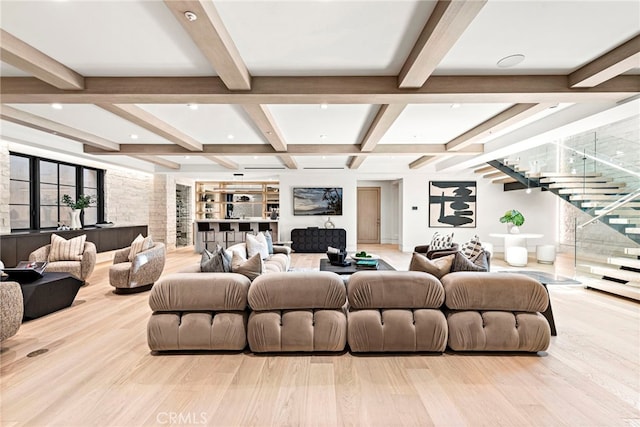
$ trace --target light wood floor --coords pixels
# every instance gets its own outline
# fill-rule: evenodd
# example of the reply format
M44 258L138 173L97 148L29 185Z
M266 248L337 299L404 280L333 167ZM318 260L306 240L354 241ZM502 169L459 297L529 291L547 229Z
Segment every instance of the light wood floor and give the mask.
M170 425L263 426L271 425L454 426L460 425L517 426L640 426L640 306L633 302L576 286L549 286L558 332L547 353L535 355L500 354L386 355L255 355L248 352L151 355L146 344L146 325L149 315L148 294L114 295L107 279L108 263L101 263L90 278L90 284L81 289L72 307L23 324L17 335L3 342L0 357L0 426L111 426ZM360 248L379 254L398 269L407 269L410 257L387 246L364 246ZM168 254L165 275L199 259L190 248ZM294 268L316 268L321 254L293 254ZM49 351L29 358L28 354L41 348ZM496 258L491 267L505 267ZM540 264L531 263L528 268L541 269ZM557 268L562 270L568 263L560 261Z

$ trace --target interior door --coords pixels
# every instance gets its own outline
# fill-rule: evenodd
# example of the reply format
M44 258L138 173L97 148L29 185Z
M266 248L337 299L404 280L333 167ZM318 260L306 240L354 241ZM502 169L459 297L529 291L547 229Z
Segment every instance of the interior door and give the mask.
M357 196L357 242L362 243L373 244L380 243L380 187L358 187Z

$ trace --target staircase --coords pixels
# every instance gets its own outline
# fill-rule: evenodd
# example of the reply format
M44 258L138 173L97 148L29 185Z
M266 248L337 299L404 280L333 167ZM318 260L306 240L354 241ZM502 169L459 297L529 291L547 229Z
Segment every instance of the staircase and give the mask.
M596 223L606 225L612 232L624 237L616 239L628 243L618 250L614 250L611 255L579 254L576 260L576 276L590 287L640 301L640 189L628 189L625 182L597 173L579 175L559 172L540 172L532 173L515 163L492 161L473 171L497 184L502 184L505 191L539 187L544 191L550 191L594 218L592 223L575 231L580 237L576 245L606 246L602 240L589 240L589 227L593 227ZM618 207L615 203L625 197L626 203Z

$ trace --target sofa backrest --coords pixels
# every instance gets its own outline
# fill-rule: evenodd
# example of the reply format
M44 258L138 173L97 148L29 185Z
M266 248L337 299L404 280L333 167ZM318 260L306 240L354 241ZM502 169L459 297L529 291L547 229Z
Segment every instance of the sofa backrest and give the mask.
M439 308L443 303L445 298L443 286L435 276L424 272L410 271L359 271L352 275L347 282L347 296L351 309L408 308Z
M260 311L278 309L314 309L318 308L331 309L338 309L346 304L346 291L344 283L338 275L332 272L324 272L312 271L310 272L292 272L272 273L259 276L251 284L248 295L248 303L253 310Z
M449 309L458 310L486 310L509 311L542 312L546 310L549 302L548 294L544 286L534 279L524 275L513 273L483 272L456 272L445 275L441 279L446 295L445 304Z

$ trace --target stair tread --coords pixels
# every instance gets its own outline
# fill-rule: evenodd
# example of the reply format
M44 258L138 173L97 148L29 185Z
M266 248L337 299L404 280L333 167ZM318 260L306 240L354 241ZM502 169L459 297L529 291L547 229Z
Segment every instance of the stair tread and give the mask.
M625 218L609 218L608 221L610 224L629 225L636 225L640 224L640 218L635 219Z
M579 183L576 182L572 183L555 183L549 184L549 188L622 188L627 185L624 183L618 182L598 183L594 183L590 182L584 184L584 186Z
M582 182L593 182L595 183L600 182L604 183L612 181L607 177L587 177L587 178L580 176L575 176L568 177L547 177L541 178L540 183L559 183Z
M631 248L624 248L624 253L628 255L633 255L640 256L640 247L633 247Z
M587 201L580 204L584 208L595 208L600 207L602 208L608 206L610 203L606 201ZM623 206L631 208L636 207L640 207L640 202L630 202L626 204Z
M495 167L494 167L490 165L485 165L474 170L474 173L483 173L495 170Z
M624 266L633 268L640 269L640 260L638 259L631 258L627 257L611 257L607 260L609 264L620 266Z
M591 178L601 177L603 175L600 173L596 173L582 174L580 175L568 173L556 172L542 172L541 175L542 176L546 178L549 177L549 178L570 177L577 177L575 176Z
M564 188L559 190L559 194L603 194L618 195L618 198L622 196L618 193L621 193L622 187L600 188L577 188Z
M625 234L640 234L640 227L628 227L626 228L625 229Z
M575 279L582 282L585 286L629 298L636 300L640 300L640 288L637 287L606 280L594 278L590 276L579 276Z
M577 195L572 195L570 196L570 200L588 200L586 201L595 200L607 200L614 201L620 199L620 195L597 194L575 194Z
M483 174L482 177L487 179L494 178L499 178L508 177L508 175L501 171L497 170L496 171Z
M621 280L632 281L640 280L640 273L618 269L606 267L593 266L589 269L592 274L596 274L604 276L616 278Z

